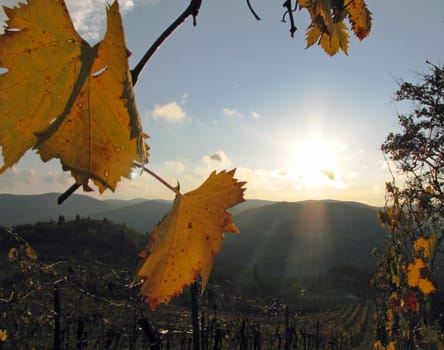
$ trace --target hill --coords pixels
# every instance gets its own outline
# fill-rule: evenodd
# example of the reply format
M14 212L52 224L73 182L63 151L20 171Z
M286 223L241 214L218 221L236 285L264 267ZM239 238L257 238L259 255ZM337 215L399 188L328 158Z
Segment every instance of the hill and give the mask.
M211 280L228 293L266 298L274 296L298 303L299 293L303 290L309 291L310 301L306 297L305 306L315 309L321 305L328 307L334 304L344 304L366 295L369 291L369 281L376 267L377 258L371 255L372 248L381 248L385 234L377 219L377 208L358 203L327 200L295 202L273 202L254 200L247 201L232 209L235 223L241 231L239 235L227 233L221 250L216 259ZM0 227L6 221L3 213L10 213L9 222L14 218L22 223L31 218L38 224L22 226L21 231L33 245L51 261L51 253L61 259L67 254L73 257L79 252L89 252L89 256L106 256L116 263L125 258L137 263L137 254L147 241L147 236L135 233L148 232L170 207L171 202L158 200L116 201L102 201L83 196L74 196L62 207L56 205L56 193L39 196L15 196L0 195ZM52 217L52 222L45 223L43 217ZM126 236L137 244L126 243ZM75 218L72 223L68 221L70 216ZM134 233L126 233L134 228Z
M301 279L307 276L314 278L321 276L331 270L340 267L351 267L368 271L374 271L376 260L370 253L373 248L382 246L384 234L376 216L378 208L372 207L359 203L327 200L295 202L274 202L255 200L249 200L231 209L237 226L242 231L240 235L227 234L221 251L217 257L216 266L232 266L236 272L236 276L243 280L250 279L255 275L268 279L285 280L293 278ZM169 209L171 202L159 200L138 200L132 201L98 200L87 196L75 195L60 207L56 203L57 194L29 196L0 195L0 224L5 226L51 220L57 221L60 214L67 221L77 216L100 220L104 218L118 224L124 224L140 233L148 233Z
M37 195L22 195L0 194L0 225L7 226L22 224L31 224L40 221L57 220L60 215L64 216L67 219L72 219L79 215L82 217L86 217L95 213L124 207L136 202L131 201L109 200L100 200L84 195L73 195L61 205L57 204L58 193L48 193Z
M7 226L26 224L31 224L41 221L47 221L52 220L57 221L59 216L63 216L67 220L75 219L77 215L97 219L106 218L115 223L124 223L128 226L141 233L149 232L152 228L163 216L169 209L172 202L164 200L147 200L143 199L125 200L101 200L83 195L73 195L61 205L57 205L57 199L60 194L54 193L37 195L22 195L0 194L0 225ZM248 200L229 210L234 214L236 214L249 209L255 208L274 203L270 201L260 200Z
M217 259L223 262L237 262L240 275L272 277L276 279L312 277L320 276L337 267L344 266L373 271L375 267L376 259L370 254L373 248L381 247L386 232L381 228L376 215L378 208L368 206L353 202L329 201L308 201L292 203L283 202L252 209L239 213L235 218L236 224L241 231L240 235L227 234L223 247Z
M47 262L72 260L78 263L84 262L86 258L91 261L99 260L109 265L118 264L126 268L130 265L136 266L139 260L137 256L146 243L146 236L140 234L129 228L124 224L115 224L106 219L98 220L78 217L74 220L66 221L62 218L57 221L46 222L40 221L34 224L15 225L13 232L19 236L12 235L5 229L0 226L0 259L6 259L8 255L6 252L13 247L17 248L26 241L36 252L39 261Z

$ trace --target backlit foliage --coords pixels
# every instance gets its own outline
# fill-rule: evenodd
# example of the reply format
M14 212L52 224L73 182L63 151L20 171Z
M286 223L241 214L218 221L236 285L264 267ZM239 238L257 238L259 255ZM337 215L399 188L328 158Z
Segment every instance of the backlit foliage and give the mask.
M0 174L16 163L28 149L35 148L45 162L54 158L60 159L64 170L69 170L77 183L88 189L90 178L102 192L107 188L114 190L122 175L129 178L134 161L146 162L148 147L145 142L134 98L122 25L117 2L107 9L108 27L105 38L93 48L75 32L64 1L34 0L12 9L4 8L8 18L5 33L0 36L0 66L6 68L7 72L0 75L0 144L3 150L4 165L0 169Z
M432 74L424 75L421 84L402 83L396 94L398 100L409 100L415 105L411 115L400 115L399 119L402 130L399 134L390 133L382 147L383 152L388 155L397 174L402 175L404 183L402 188L395 185L395 179L386 186L386 207L379 215L381 223L390 233L390 238L378 264L378 272L373 281L379 293L377 309L378 330L377 335L378 341L374 344L374 349L410 349L427 347L433 345L440 349L444 347L443 337L439 332L439 321L433 317L443 310L431 311L440 304L433 305L433 296L439 289L436 273L437 254L443 238L444 208L444 142L444 70L431 64Z
M244 182L239 182L233 178L234 171L227 172L223 171L219 173L213 172L210 176L199 188L183 195L179 193L176 196L173 207L155 227L151 233L144 260L137 273L137 280L142 283L141 293L153 310L160 303L168 303L171 297L179 294L200 275L202 279L202 288L204 289L208 281L214 258L222 246L223 232L240 233L232 220L232 215L225 210L243 201Z
M348 20L351 25L351 29L355 36L362 40L370 33L372 20L371 13L368 9L364 0L339 1L323 0L300 0L298 3L300 9L305 9L310 13L311 21L306 33L307 48L316 43L320 45L326 53L333 57L340 49L346 54L348 53L349 36L347 26L343 21Z

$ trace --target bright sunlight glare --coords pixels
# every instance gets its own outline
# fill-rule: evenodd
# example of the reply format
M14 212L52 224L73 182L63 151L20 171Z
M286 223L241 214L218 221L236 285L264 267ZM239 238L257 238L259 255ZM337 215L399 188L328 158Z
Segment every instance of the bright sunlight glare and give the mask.
M340 178L338 164L338 157L339 147L322 139L317 138L313 138L295 146L294 155L292 161L293 163L290 167L290 176L296 180L295 188L314 189L322 185L328 185L337 188L343 188L344 184Z

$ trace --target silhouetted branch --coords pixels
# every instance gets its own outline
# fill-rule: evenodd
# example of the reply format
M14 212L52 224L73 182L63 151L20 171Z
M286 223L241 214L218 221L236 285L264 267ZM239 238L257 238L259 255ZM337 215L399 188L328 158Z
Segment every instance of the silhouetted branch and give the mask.
M75 183L67 189L63 194L59 196L57 202L59 205L61 204L75 192L81 185L77 183Z
M260 19L261 21L261 19L254 10L250 2L250 0L247 0L247 4L249 9L255 18L255 19L259 21Z
M133 87L136 83L140 74L147 63L156 51L165 40L186 20L188 16L193 16L193 24L196 25L196 19L203 0L191 0L190 4L180 16L162 33L154 43L148 50L139 62L131 72L133 85Z
M286 9L282 19L282 22L286 22L284 18L288 15L290 19L290 25L291 23L290 29L291 37L294 37L294 33L296 32L297 28L295 25L294 16L293 18L293 13L296 11L298 2L296 1L295 7L293 9L292 7L291 0L286 0L284 4L283 5Z

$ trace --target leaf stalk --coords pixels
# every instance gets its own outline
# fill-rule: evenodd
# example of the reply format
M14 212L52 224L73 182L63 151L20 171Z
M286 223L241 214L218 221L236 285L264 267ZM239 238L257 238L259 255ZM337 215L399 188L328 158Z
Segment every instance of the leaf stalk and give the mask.
M149 174L164 185L165 186L172 191L177 195L181 195L179 185L175 187L172 186L168 183L161 177L157 174L151 170L144 166L135 162L133 164Z

